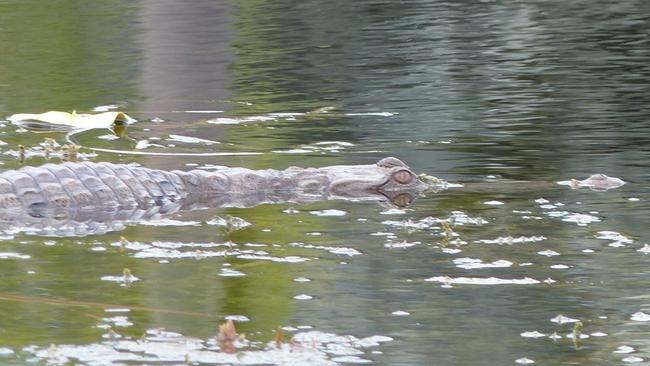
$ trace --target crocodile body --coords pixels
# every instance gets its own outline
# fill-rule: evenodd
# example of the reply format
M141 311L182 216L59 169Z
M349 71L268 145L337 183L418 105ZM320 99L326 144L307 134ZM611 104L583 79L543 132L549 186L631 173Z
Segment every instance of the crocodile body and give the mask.
M48 236L75 236L101 233L121 229L127 223L153 219L165 214L211 207L249 207L261 204L291 202L301 203L333 199L390 201L397 206L406 206L427 187L404 163L395 158L386 158L373 165L342 165L319 168L307 168L291 167L284 170L253 170L242 168L225 168L214 171L195 170L189 171L164 171L129 165L85 162L79 163L48 164L38 167L27 167L0 173L0 230L7 232L23 232Z

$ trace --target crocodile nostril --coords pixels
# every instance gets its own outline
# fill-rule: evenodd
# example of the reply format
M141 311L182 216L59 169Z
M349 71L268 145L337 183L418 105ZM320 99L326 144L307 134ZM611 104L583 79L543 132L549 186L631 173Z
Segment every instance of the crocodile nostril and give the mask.
M405 207L409 206L412 202L414 198L410 195L406 193L401 193L403 194L399 194L391 199L391 202L398 207Z
M402 184L410 184L413 179L413 174L406 170L401 170L393 174L393 179L399 183Z

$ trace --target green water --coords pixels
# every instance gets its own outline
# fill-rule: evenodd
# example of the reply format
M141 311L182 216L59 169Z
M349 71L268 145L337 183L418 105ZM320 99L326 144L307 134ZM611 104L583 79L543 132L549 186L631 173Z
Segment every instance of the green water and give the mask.
M152 223L138 223L101 235L54 239L13 231L2 235L0 269L0 364L167 364L200 363L315 364L371 362L382 365L510 365L534 360L539 365L647 363L650 358L648 275L648 180L650 129L650 40L647 27L650 4L644 1L351 1L194 1L191 5L168 1L0 1L0 121L15 113L55 110L86 112L111 104L137 119L123 138L113 139L109 130L85 131L72 136L87 159L170 169L210 168L210 164L262 168L372 163L386 156L397 156L416 170L464 185L425 195L404 211L369 202L328 201L305 205L285 204L186 212ZM46 137L65 145L65 132L34 133L4 122L0 132L0 161L4 170L47 162L39 147ZM240 346L239 361L224 358L212 341L226 316L237 316L237 328L253 343ZM608 191L574 190L554 183L599 172L626 180L626 186ZM314 337L285 355L266 343L274 339L277 327L284 327L284 338ZM229 215L247 220L252 226L231 232L207 222ZM584 340L567 338L575 325L550 321L560 315L582 321ZM391 337L372 346L322 335ZM198 339L199 347L186 338L156 339L155 328ZM491 285L453 283L460 278L490 279ZM221 142L217 144L179 141L172 134ZM120 283L125 267L140 280ZM28 151L24 163L17 158L19 143ZM116 149L124 153L94 151L90 148ZM225 153L220 156L190 156L205 153ZM523 283L497 283L515 278ZM154 156L154 151L179 155ZM295 355L310 354L310 362Z

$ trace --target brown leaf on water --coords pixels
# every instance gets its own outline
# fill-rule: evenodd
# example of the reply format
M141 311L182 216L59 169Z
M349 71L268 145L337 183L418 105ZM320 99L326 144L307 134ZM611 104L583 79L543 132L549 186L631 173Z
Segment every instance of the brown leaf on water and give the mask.
M219 345L221 351L227 353L236 353L236 348L234 342L239 339L233 320L227 320L227 322L219 325L219 331L217 335L217 341Z
M275 339L275 343L276 349L280 349L282 345L283 333L283 332L282 328L278 326L276 329Z

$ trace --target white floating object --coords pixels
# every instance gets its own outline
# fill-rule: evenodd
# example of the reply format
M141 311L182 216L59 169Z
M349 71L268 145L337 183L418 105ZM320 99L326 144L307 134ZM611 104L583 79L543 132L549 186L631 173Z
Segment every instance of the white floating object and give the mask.
M550 319L550 321L561 325L563 324L572 323L579 321L579 319L570 318L560 314L555 317Z
M650 254L650 245L648 244L644 244L644 246L636 251L646 254Z
M446 285L455 284L478 285L500 285L511 284L524 285L539 284L540 282L534 279L528 277L520 279L504 279L493 277L481 278L483 277L461 277L453 278L445 276L436 276L438 277L433 277L423 280L429 282L437 282L442 283Z
M531 364L535 363L535 361L531 359L527 358L523 357L525 358L520 358L516 360L515 359L515 363L524 365Z
M395 316L409 316L410 314L410 313L405 311L399 310L395 311L394 310L391 314Z
M484 202L484 204L489 205L497 206L504 205L504 202L493 200L492 201L488 201Z
M467 258L458 258L453 260L453 262L457 267L467 269L495 268L506 268L512 266L512 262L505 260L498 260L491 263L484 263L481 259Z
M645 322L650 321L650 314L647 314L643 312L637 312L633 314L632 315L630 319L634 321Z
M310 214L318 216L325 216L323 217L332 216L344 216L348 213L345 211L333 209L327 209L329 210L311 211L310 210Z
M537 254L549 257L555 256L559 256L561 254L557 252L552 250L546 250L544 251L537 252Z
M219 276L224 277L241 277L246 276L246 274L242 272L239 271L226 268L222 268L220 274L219 272Z
M524 332L520 334L521 337L528 338L536 338L545 337L546 335L540 332L536 331L531 331L527 332Z
M220 144L220 142L212 140L205 139L188 136L181 135L171 134L167 140L168 141L174 141L178 142L187 143L197 144L202 143L208 145L216 144Z
M621 346L619 346L616 350L612 351L615 353L622 354L626 354L630 353L635 352L635 349L632 347L625 345Z
M294 299L299 300L309 300L313 299L313 297L309 295L305 294L301 294L293 297Z
M567 265L561 264L554 264L556 265L551 265L550 268L553 269L566 269L571 268Z
M630 356L623 358L621 361L628 363L636 363L643 362L644 360L644 359L639 357L633 356Z
M251 320L247 317L242 315L228 315L223 318L226 320L230 320L240 322L246 322Z

